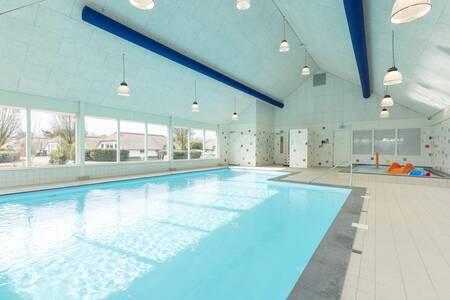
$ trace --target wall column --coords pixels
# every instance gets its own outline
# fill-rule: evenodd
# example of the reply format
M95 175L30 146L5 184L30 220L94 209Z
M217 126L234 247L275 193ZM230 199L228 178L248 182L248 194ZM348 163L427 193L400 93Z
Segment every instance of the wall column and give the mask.
M85 103L80 101L79 104L78 127L77 125L77 160L80 166L80 172L79 176L85 176Z

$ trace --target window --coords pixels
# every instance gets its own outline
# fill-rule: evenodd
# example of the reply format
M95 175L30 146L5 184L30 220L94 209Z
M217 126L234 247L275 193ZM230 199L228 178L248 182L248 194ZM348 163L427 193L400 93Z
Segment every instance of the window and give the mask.
M26 164L26 113L24 109L3 107L0 107L0 167L24 167Z
M412 129L398 129L398 155L402 155L421 156L421 128L414 128Z
M204 150L205 148L204 158L208 159L209 158L217 158L217 133L218 132L214 131L205 130L205 145Z
M140 161L145 159L145 123L126 121L120 121L120 161Z
M41 111L31 111L31 117L32 139L31 156L32 166L60 165L75 164L76 150L76 116L72 114L47 112Z
M374 151L376 152L378 151L380 155L395 155L395 129L384 129L382 130L375 130L374 135Z
M85 159L86 163L107 162L117 162L117 121L112 119L106 119L86 116L85 121Z
M191 129L190 132L190 159L199 159L203 158L204 135L204 133L203 129Z
M148 150L147 152L148 160L168 160L167 149L168 134L168 130L167 126L163 125L153 124L147 124L148 144Z
M372 155L372 130L357 130L353 131L353 154L362 155Z
M187 128L175 127L173 129L173 158L174 160L183 159L188 159L188 137L189 131Z

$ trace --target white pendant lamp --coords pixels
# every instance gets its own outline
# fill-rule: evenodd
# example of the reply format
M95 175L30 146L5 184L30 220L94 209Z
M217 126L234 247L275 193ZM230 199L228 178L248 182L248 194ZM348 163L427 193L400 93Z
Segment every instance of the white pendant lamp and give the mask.
M283 37L284 37L280 44L279 48L279 52L288 52L290 50L288 40L287 42L286 35L286 21L284 15L283 18L283 33L284 31Z
M155 5L155 4L153 0L129 0L129 3L135 7L142 10L151 10Z
M384 107L380 113L380 118L388 118L390 114L389 115L389 111L385 108Z
M236 8L240 10L245 10L249 9L251 5L250 0L236 0Z
M236 98L235 96L234 103L234 113L233 113L231 118L233 122L234 121L238 121L240 119L239 114L235 111L237 111L236 108Z
M392 48L393 66L387 70L387 73L384 78L383 82L385 86L396 85L402 83L402 75L395 65L395 57L394 38L394 31L392 31Z
M120 96L130 96L131 94L130 88L128 86L125 80L125 53L122 54L123 68L123 80L120 84L117 90L117 95Z
M191 111L196 113L199 112L200 112L200 106L197 101L196 85L196 81L195 80L194 87L194 100L191 107Z
M307 64L307 52L305 47L305 64L302 70L302 74L303 76L307 76L311 74L311 70L309 66Z
M401 24L410 22L418 19L424 16L431 10L432 6L431 0L396 0L393 6L391 13L391 17L390 19L392 23L397 24Z
M386 107L390 107L394 106L394 102L392 97L390 95L386 94L382 100L381 103L381 107L385 108Z

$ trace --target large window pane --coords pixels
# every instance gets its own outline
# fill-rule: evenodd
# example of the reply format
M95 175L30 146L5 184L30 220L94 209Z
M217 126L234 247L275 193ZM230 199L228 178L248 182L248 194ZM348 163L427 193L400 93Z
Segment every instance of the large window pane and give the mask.
M116 162L117 152L117 121L112 119L106 119L86 116L85 121L85 159L86 163L107 162Z
M217 133L218 132L214 131L205 130L205 149L204 158L217 158Z
M125 121L120 121L120 146L121 150L120 159L122 161L139 161L145 159L145 125L144 123Z
M59 165L74 164L76 155L76 117L72 114L37 111L31 111L32 143L32 166Z
M153 124L148 124L148 149L147 153L148 157L148 160L168 160L167 152L168 130L167 126L163 125Z
M188 137L189 131L187 128L175 127L173 129L173 158L174 160L181 159L188 159Z
M191 129L190 134L190 158L193 159L198 159L203 158L203 153L204 137L204 133L203 129Z
M417 128L410 129L398 129L398 154L402 155L421 156L421 129Z
M395 129L386 129L382 130L375 130L374 135L374 151L379 153L381 155L395 155Z
M372 155L372 131L370 130L356 130L354 131L353 132L353 154L360 155Z
M0 107L0 168L5 167L24 167L26 164L26 113L24 109Z

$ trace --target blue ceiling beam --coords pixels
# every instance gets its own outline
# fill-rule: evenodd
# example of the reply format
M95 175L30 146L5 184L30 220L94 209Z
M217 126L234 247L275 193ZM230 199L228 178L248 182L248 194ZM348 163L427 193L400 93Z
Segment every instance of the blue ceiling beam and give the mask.
M82 13L82 20L88 23L106 31L130 42L146 49L170 60L193 70L227 85L259 99L272 105L281 108L285 107L283 103L241 83L219 72L160 43L124 25L102 14L87 6L84 6Z
M348 24L349 29L353 46L353 48L357 65L362 89L363 98L369 98L371 93L370 88L370 84L368 60L365 29L365 22L363 0L343 0Z

